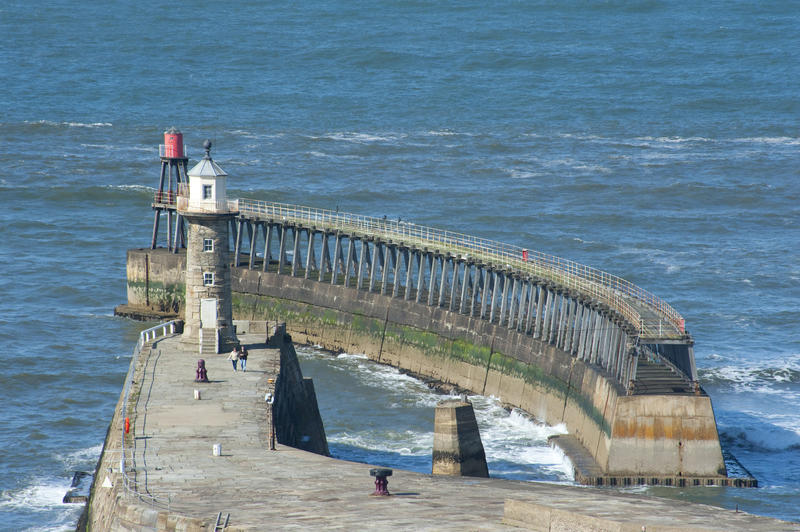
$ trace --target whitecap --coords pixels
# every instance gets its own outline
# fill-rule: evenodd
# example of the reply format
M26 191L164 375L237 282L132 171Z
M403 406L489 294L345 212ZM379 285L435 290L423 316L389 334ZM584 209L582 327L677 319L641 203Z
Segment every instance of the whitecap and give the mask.
M425 134L429 136L455 136L460 135L460 133L447 129L443 129L445 130L437 130L427 131Z
M112 127L114 124L107 122L99 122L89 123L66 121L58 122L47 120L40 120L36 121L26 121L23 123L61 127L60 126L72 127L89 128Z
M354 132L338 132L326 134L319 138L331 140L357 143L362 144L381 142L393 142L406 137L406 134L397 134L378 135Z
M781 137L748 137L731 139L731 142L740 143L754 143L758 144L781 145L793 146L800 145L800 138L783 136Z
M349 432L345 431L327 436L329 443L352 446L357 448L375 450L373 451L395 453L408 456L425 456L430 455L433 444L433 433L408 431L401 432L391 431L376 433L371 431Z
M105 188L124 190L142 191L150 193L153 193L157 190L153 187L136 184L131 184L127 185L104 185Z
M515 169L511 169L509 172L511 179L527 179L539 177L543 174L540 173Z

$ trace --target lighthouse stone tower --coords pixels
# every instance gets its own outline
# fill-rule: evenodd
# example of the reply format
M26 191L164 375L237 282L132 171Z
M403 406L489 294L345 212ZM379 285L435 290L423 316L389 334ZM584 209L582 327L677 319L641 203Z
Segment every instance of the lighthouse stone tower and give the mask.
M237 343L232 321L231 288L231 276L229 260L229 222L237 213L236 202L229 202L226 197L226 183L227 175L210 157L211 142L207 139L204 143L205 157L188 172L189 184L180 191L177 203L178 212L186 220L188 227L185 287L185 321L182 339L184 343L196 348L203 354L224 352Z

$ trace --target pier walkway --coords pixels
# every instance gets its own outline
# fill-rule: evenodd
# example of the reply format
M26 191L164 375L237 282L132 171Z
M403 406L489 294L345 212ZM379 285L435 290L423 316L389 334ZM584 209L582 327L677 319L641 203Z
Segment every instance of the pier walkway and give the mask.
M693 340L685 328L684 319L669 303L624 279L592 267L530 249L468 235L405 222L301 206L242 199L228 201L227 209L237 215L230 221L234 265L292 276L386 295L474 317L512 329L556 347L602 369L630 394L642 394L653 388L647 385L636 386L639 355L658 361L672 379L683 381L671 387L676 393L701 394L693 352ZM179 194L166 200L157 194L152 208L171 213L188 198ZM176 253L184 239L180 214L175 221L175 239L168 233L168 247ZM156 215L151 248L156 249L159 222Z
M133 374L127 411L133 434L125 439L134 445L123 460L130 481L126 490L116 468L113 477L118 492L116 518L110 530L157 529L213 530L218 512L230 515L228 530L515 530L514 524L535 530L636 530L659 531L690 530L800 530L800 525L702 505L622 494L613 491L496 479L440 477L398 470L389 479L390 497L374 497L370 465L341 461L277 444L277 450L270 451L264 393L277 368L274 349L245 334L239 338L249 349L248 371L234 373L225 355L208 355L205 359L211 383L194 383L197 354L184 349L177 334L146 341ZM118 464L119 446L123 431L119 407L107 440L97 480L99 486L109 465ZM221 456L212 456L212 445L221 444ZM194 389L200 389L201 400L194 399Z

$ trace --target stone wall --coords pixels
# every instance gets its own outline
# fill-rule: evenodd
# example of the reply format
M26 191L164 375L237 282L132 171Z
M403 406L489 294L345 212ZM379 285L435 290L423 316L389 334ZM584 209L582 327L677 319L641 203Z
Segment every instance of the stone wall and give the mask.
M616 380L599 369L543 341L486 320L402 299L291 276L242 268L232 268L233 310L234 318L286 321L289 332L297 342L319 345L326 349L367 354L371 359L480 394L495 396L549 424L563 423L607 474L649 476L697 476L724 475L724 468L711 401L706 396L627 395Z
M183 312L185 300L185 283L186 251L181 249L176 255L163 248L154 250L146 249L136 249L128 250L127 257L127 298L129 305L164 312Z

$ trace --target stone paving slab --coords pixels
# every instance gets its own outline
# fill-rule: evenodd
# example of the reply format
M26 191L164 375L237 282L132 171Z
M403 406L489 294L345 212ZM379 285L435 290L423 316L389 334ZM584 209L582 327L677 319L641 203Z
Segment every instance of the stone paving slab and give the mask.
M646 525L648 530L706 529L711 530L800 530L800 525L707 506L588 488L496 479L439 477L398 470L389 479L390 497L373 497L374 480L368 473L372 465L340 461L280 445L275 451L268 450L264 393L270 367L266 344L255 344L255 338L240 337L250 353L247 372L234 372L225 354L204 356L211 384L198 384L193 381L198 355L185 351L176 336L157 341L150 352L141 380L134 425L136 475L140 486L162 501L169 498L172 512L214 522L217 512L230 513L231 530L519 530L502 522L505 500L526 501L560 510L622 523L625 530ZM222 444L222 456L212 456L212 445ZM193 389L200 389L202 400L194 400Z

